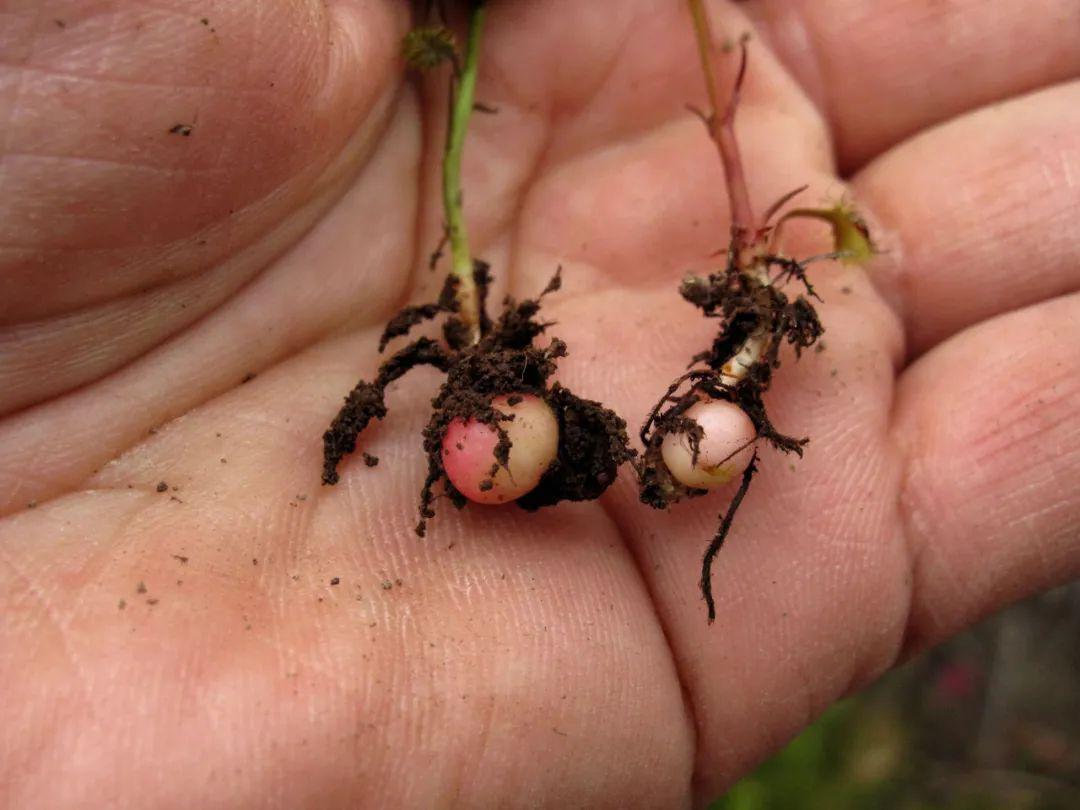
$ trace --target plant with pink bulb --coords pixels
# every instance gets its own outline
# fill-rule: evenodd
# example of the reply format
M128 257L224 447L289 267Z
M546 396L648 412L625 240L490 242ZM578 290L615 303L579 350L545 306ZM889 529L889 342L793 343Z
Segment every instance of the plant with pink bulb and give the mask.
M692 357L690 370L674 380L649 415L640 432L644 452L635 463L643 503L662 509L684 498L700 496L741 476L740 483L703 558L700 584L710 623L716 616L711 584L712 565L757 470L759 441L764 441L783 452L801 455L808 440L781 434L770 421L764 401L784 343L793 346L797 357L818 340L824 330L811 299L818 298L805 273L808 263L822 258L861 262L874 254L867 228L851 206L845 202L826 209L798 208L776 216L805 186L781 197L760 220L754 217L733 126L739 93L746 69L746 46L741 42L741 61L730 100L720 113L712 66L712 36L702 0L690 0L710 110L698 113L716 145L724 167L732 221L725 266L704 278L690 277L681 282L680 295L710 318L720 318L720 329L710 348ZM784 222L798 217L825 220L833 229L834 251L799 261L781 253L779 240ZM803 290L792 297L781 288L792 281Z
M464 218L460 173L467 124L474 109L480 39L485 15L484 2L472 3L465 57L460 57L452 34L443 24L417 28L405 38L405 59L414 67L429 71L449 62L451 111L443 158L443 204L452 265L437 302L403 308L387 325L380 341L379 351L423 322L443 318L441 341L421 336L387 358L372 381L359 381L324 435L323 483L336 484L343 459L355 450L358 437L371 421L386 416L385 388L414 367L427 365L446 373L446 379L432 403L433 411L422 437L429 467L420 495L418 534L423 535L436 498L443 494L459 509L469 501L485 504L516 503L529 511L560 502L596 499L615 479L618 467L633 456L622 419L596 402L580 398L551 379L558 359L566 355L566 344L554 337L544 348L532 344L550 326L538 318L543 298L561 287L559 271L537 298L518 302L508 298L494 321L486 311L491 278L488 265L471 256ZM378 460L365 453L368 467Z

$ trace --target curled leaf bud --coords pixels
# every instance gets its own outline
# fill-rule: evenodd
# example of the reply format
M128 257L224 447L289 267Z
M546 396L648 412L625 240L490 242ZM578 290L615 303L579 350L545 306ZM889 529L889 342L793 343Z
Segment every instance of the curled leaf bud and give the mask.
M842 262L853 264L861 264L873 257L877 252L869 233L869 228L850 201L842 200L831 207L822 209L800 208L791 210L782 217L778 225L789 219L802 218L810 218L823 220L829 223L833 233L834 251Z
M832 225L835 251L841 254L841 261L858 264L870 260L876 251L871 239L868 226L851 203L846 201L840 201L832 208L825 211L824 216Z
M415 69L426 71L437 67L446 61L457 63L458 59L455 38L451 30L443 26L421 26L410 31L404 38L402 46L403 56L409 66Z

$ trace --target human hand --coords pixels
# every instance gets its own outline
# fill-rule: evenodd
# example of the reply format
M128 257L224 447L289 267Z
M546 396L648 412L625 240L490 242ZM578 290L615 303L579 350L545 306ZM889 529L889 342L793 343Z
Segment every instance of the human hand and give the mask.
M425 268L441 229L436 189L442 115L441 83L403 84L397 45L409 24L403 3L387 0L162 3L46 1L2 8L4 138L0 296L0 664L0 793L11 806L675 806L714 796L840 697L1006 603L1078 575L1080 314L1075 210L1080 190L1080 52L1075 4L1063 1L929 10L910 3L716 3L717 30L735 36L757 22L737 128L757 209L804 182L809 198L840 194L839 166L886 252L866 271L815 266L827 348L781 368L768 400L778 427L812 439L801 462L768 452L713 574L718 620L707 626L696 581L725 493L655 512L639 505L630 469L601 501L538 511L441 505L424 541L412 534L423 465L419 434L437 377L420 371L391 391L391 415L361 438L381 466L350 459L336 488L320 487L321 433L358 376L371 376L381 324L405 299L432 299L442 279ZM560 374L580 395L604 401L636 428L665 384L714 333L676 293L677 281L727 242L724 182L711 142L684 106L703 94L684 5L658 0L597 3L552 0L492 6L478 97L499 112L473 117L464 180L476 254L490 260L502 290L531 295L563 264L565 287L544 305L570 349ZM820 233L792 229L792 248L816 248Z

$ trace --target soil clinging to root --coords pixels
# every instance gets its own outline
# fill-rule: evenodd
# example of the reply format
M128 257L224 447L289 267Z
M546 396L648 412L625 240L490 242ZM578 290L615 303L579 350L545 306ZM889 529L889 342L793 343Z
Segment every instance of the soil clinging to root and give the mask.
M683 298L700 309L706 317L722 319L722 325L710 348L691 358L691 368L672 383L650 413L639 434L645 451L635 462L641 502L661 510L682 499L704 495L708 490L689 487L676 480L662 459L662 445L667 434L685 434L696 465L703 429L685 413L700 400L725 400L734 403L748 415L755 427L755 442L763 439L781 452L801 454L808 439L791 437L778 431L771 422L763 398L780 363L780 347L786 342L794 347L797 357L825 332L810 298L817 297L807 278L804 264L785 257L764 255L748 270L740 268L736 237L725 268L706 277L688 277L679 288ZM721 548L758 467L757 450L741 478L738 489L720 519L719 526L703 557L700 584L710 623L716 617L711 581L713 560ZM800 281L806 291L792 299L774 283L786 280ZM760 347L751 362L736 369L745 348L753 342Z
M702 428L684 413L700 400L731 400L747 413L756 428L757 439L763 439L779 450L800 455L808 439L791 437L778 431L771 422L763 398L771 382L773 371L781 365L780 348L785 341L794 347L797 355L816 342L825 331L808 296L816 297L802 264L784 257L766 256L761 260L767 270L779 266L781 276L801 281L807 293L791 298L770 280L740 269L733 256L725 269L704 277L688 277L679 288L683 298L700 309L706 317L722 319L722 325L710 348L692 357L690 370L674 380L642 426L640 437L645 450L635 464L639 477L641 502L662 509L682 499L706 494L706 490L688 487L675 480L662 460L661 449L665 435L686 434L695 464L702 435ZM730 380L731 361L750 340L759 340L764 346L758 359L739 370L738 380Z
M543 348L532 344L551 324L539 319L542 299L562 286L559 271L537 298L517 301L507 296L497 321L485 314L491 278L487 263L474 262L474 277L480 296L480 341L469 345L467 327L458 314L456 278L449 277L436 303L405 307L388 322L380 341L380 351L419 324L445 315L442 343L422 336L391 355L381 366L374 381L359 381L324 435L323 484L334 485L339 479L338 469L343 459L356 449L358 436L373 419L381 419L387 415L386 387L416 366L429 365L445 373L447 378L432 401L432 414L422 436L429 467L420 494L418 532L423 537L437 499L444 496L459 509L468 501L452 484L443 468L442 445L447 428L456 419L475 420L491 427L500 436L493 455L491 475L506 467L513 444L502 424L514 418L492 407L494 397L531 394L543 399L552 409L560 426L557 457L536 488L517 500L518 505L529 511L561 502L595 499L614 481L618 467L636 454L629 446L625 421L601 404L578 397L558 383L550 383L558 359L567 355L567 344L555 337Z

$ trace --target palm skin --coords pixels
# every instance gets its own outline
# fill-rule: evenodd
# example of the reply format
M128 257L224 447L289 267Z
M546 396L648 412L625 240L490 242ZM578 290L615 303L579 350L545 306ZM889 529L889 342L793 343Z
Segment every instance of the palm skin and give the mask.
M656 513L638 504L629 468L601 501L525 513L513 507L454 509L443 503L423 542L411 532L424 465L418 438L438 376L419 371L392 389L390 417L362 438L381 466L350 460L337 487L319 487L321 433L356 378L373 374L380 326L405 300L432 299L441 279L424 268L437 238L441 85L404 82L396 47L410 20L395 0L211 3L6 2L1 104L7 109L0 247L0 505L0 794L10 806L680 806L711 798L842 696L1005 603L1075 577L1080 567L1079 299L1074 211L1080 191L1080 28L1070 2L926 12L919 3L714 5L717 32L755 31L738 129L757 211L794 186L810 182L809 201L842 192L841 169L887 250L868 271L816 266L827 348L781 368L769 400L778 427L813 439L802 461L768 453L715 570L718 620L708 627L697 587L700 555L726 502L724 493ZM466 160L467 211L476 253L491 261L502 291L536 293L560 263L567 281L546 312L570 347L559 376L580 395L605 401L634 426L714 330L674 293L685 270L705 271L726 238L723 180L712 145L683 104L702 100L688 16L681 2L495 3L487 34L478 96L499 113L475 117ZM821 248L821 233L793 230L787 247L798 256ZM1044 47L1012 53L1018 25Z

